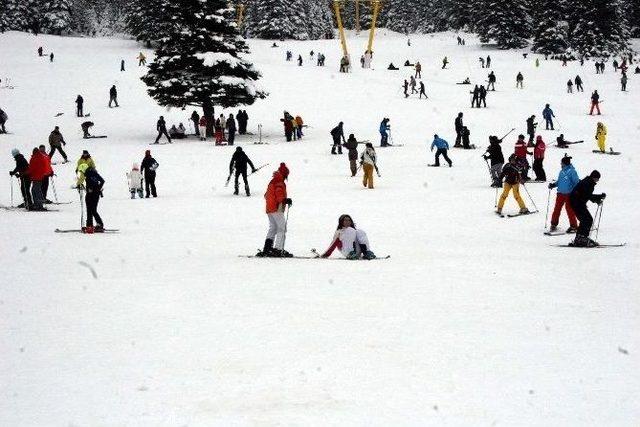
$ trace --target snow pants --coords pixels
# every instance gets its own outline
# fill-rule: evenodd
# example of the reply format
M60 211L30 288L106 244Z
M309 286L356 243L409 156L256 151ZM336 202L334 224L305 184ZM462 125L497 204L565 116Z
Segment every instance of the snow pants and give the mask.
M361 254L360 245L365 245L369 251L370 247L367 235L363 230L357 230L351 227L343 229L341 236L342 247L340 250L343 255L347 257L351 251L356 251L357 254Z
M505 183L504 185L502 194L498 202L498 209L501 211L504 205L510 191L513 190L513 195L521 210L526 207L526 206L520 195L519 188L519 184L517 183L512 185L512 184Z
M247 170L242 170L236 169L235 172L235 190L234 194L238 195L239 191L239 179L241 175L244 182L244 183L246 195L249 196L250 194L250 189L248 183L247 174Z
M450 166L452 165L452 161L449 158L447 154L447 150L442 148L438 148L435 155L435 166L439 166L440 164L439 159L441 155L442 155L449 165Z
M67 161L67 156L63 149L61 145L50 145L49 158L51 159L57 150L62 156L65 161Z
M576 216L579 221L579 225L577 230L577 234L583 236L588 237L590 233L593 222L593 218L588 209L585 203L578 203L570 201L571 206Z
M42 194L42 181L32 181L31 190L33 204L32 207L36 209L42 209L44 202L44 198Z
M342 147L341 142L339 134L338 136L332 136L333 140L333 145L331 151L332 154L342 154Z
M145 176L144 176L146 196L147 198L151 195L150 194L154 197L157 197L156 187L155 184L156 172L154 171L147 171L149 172L145 172Z
M554 126L552 118L545 118L545 126L546 130L550 130L548 129L554 130Z
M157 144L162 136L165 135L169 143L171 143L171 139L168 133L167 132L166 128L160 128L162 129L158 129L158 135L155 141L156 145Z
M229 130L228 133L228 145L234 145L235 137L236 130Z
M86 227L93 227L94 218L98 226L103 226L103 222L97 211L97 208L100 197L100 192L87 192L85 196L85 201L87 212Z
M380 133L381 137L381 146L387 146L388 144L388 135L386 132L382 132Z
M286 231L286 222L284 212L279 212L268 213L269 225L268 232L266 238L274 241L274 248L280 250L284 249L284 243Z
M76 113L77 117L84 117L83 110L83 105L78 103Z
M20 182L20 189L24 200L24 204L25 208L30 209L33 204L30 192L31 185L31 181L28 177L24 176L19 178Z
M352 177L356 175L357 171L357 163L356 159L351 159L349 160L350 164L350 168L352 175Z
M606 139L606 137L604 136L599 136L597 139L597 141L598 147L601 152L605 152L606 144L605 145Z
M203 141L204 140L206 139L206 126L198 126L199 131L199 135Z
M370 188L368 189L373 189L374 187L373 180L373 176L374 166L370 164L364 162L363 167L364 174L363 179L363 186Z
M601 113L599 107L599 103L597 102L592 102L591 104L590 113L588 114L593 115L593 112L595 108L596 110L598 115L602 114Z
M545 159L534 159L533 165L532 167L536 177L535 179L538 181L546 181L546 174L543 167L543 160Z
M110 98L108 106L110 109L113 102L116 105L114 106L119 107L116 96L110 96Z
M577 221L576 216L573 210L569 201L569 195L565 194L557 193L556 198L555 204L551 219L551 225L556 227L559 223L559 219L561 211L564 205L569 220L570 226L577 229Z
M493 180L493 185L496 186L501 186L500 176L504 163L500 163L492 165L491 164L490 170L491 176Z

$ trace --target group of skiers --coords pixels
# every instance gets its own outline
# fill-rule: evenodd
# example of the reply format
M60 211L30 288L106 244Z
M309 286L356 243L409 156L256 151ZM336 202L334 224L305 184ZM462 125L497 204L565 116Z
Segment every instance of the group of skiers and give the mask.
M421 79L419 82L419 90L420 91L416 90L417 82L416 78L412 74L409 78L409 80L405 79L402 86L404 91L405 98L408 98L410 96L409 91L409 87L411 90L411 95L415 94L419 94L419 100L423 96L428 99L424 82Z
M286 111L284 111L283 116L280 120L283 124L284 130L284 134L287 142L294 141L301 139L304 135L302 129L306 126L301 116L297 115L294 117Z

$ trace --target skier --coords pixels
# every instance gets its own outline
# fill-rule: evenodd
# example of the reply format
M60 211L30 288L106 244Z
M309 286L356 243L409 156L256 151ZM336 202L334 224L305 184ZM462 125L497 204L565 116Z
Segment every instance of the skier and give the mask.
M298 66L302 66L303 60L301 55L299 55L298 58Z
M139 66L146 65L146 59L145 55L141 52L140 52L137 58L139 63Z
M500 178L500 174L502 170L504 163L504 158L501 147L500 145L502 141L496 136L489 136L489 142L490 144L483 156L484 160L490 160L490 173L493 181L491 187L498 188L502 186Z
M236 129L236 122L234 118L233 114L229 114L229 116L227 120L226 121L226 125L228 133L228 145L234 145Z
M445 69L449 62L446 56L445 56L442 61L442 69Z
M143 199L143 186L142 188L143 177L140 171L138 164L134 163L130 172L126 174L129 182L129 186L131 197L131 199L135 199L136 193L137 193L139 198Z
M343 145L348 151L348 159L350 164L351 176L354 177L357 172L357 165L358 153L357 149L358 147L358 143L354 135L355 134L350 134L348 139Z
M626 91L626 87L628 79L626 73L622 73L621 82L621 91Z
M30 192L31 182L28 173L29 163L21 153L15 147L11 152L16 164L15 168L9 172L10 176L17 176L19 180L21 193L23 197L24 202L17 207L19 208L24 208L30 210L33 205Z
M301 139L304 134L303 135L302 129L304 126L304 122L301 116L299 115L298 114L295 118L295 119L297 134L298 139Z
M256 168L252 162L248 157L241 147L237 147L230 161L229 168L230 176L235 168L234 195L239 195L239 177L242 176L244 183L246 196L250 196L250 190L247 177L247 164L251 167L252 173L256 172Z
M415 65L415 78L421 78L421 73L422 67L419 61L417 61Z
M528 146L533 148L534 144L534 142L533 144L536 129L538 123L535 122L535 115L531 115L526 121L527 131L528 137L529 135Z
M112 86L109 91L109 100L108 107L111 108L112 102L115 103L115 107L119 107L117 99L117 90L115 85L112 85Z
M200 136L199 127L198 128L199 124L200 117L197 111L195 110L194 110L190 117L190 119L193 123L194 129L194 135L196 136Z
M291 117L292 135L292 140L295 141L298 139L298 126L297 122L293 116Z
M503 191L499 199L496 213L502 216L502 210L510 191L513 190L513 195L520 208L519 214L527 214L529 211L526 206L520 195L519 188L521 178L520 171L516 165L517 158L513 153L509 158L509 162L504 167L499 176L499 183L504 180Z
M375 255L370 249L369 241L367 235L363 230L357 229L350 215L345 214L339 217L337 230L334 235L330 247L320 256L323 258L329 258L336 248L349 260L356 260L361 258L367 260L376 259Z
M462 146L461 142L462 140L463 128L464 127L463 120L463 113L459 112L454 122L455 131L456 133L456 137L454 145L454 147L460 147Z
M419 98L420 100L423 94L425 97L425 99L428 99L428 97L426 93L425 85L423 81L420 81L420 85Z
M125 62L123 58L121 61L120 71L123 72L125 71Z
M342 149L341 140L344 144L346 141L344 135L343 124L342 120L336 127L332 129L330 133L332 137L333 141L333 145L331 150L331 154L342 154Z
M574 142L565 140L564 135L565 134L561 134L556 138L557 144L557 146L560 148L567 148L570 146L568 145L574 144L580 142L584 142L582 141L576 141Z
M43 49L41 45L37 50L39 57L42 57L43 55Z
M38 148L34 148L29 163L27 173L31 182L32 205L30 210L38 211L42 211L46 210L43 205L44 203L44 197L42 193L42 180L48 175L50 167L48 165L47 161L43 158L46 156L42 154Z
M225 132L227 127L226 126L226 119L224 115L225 114L220 114L217 124L220 132L220 142L225 142L227 141Z
M606 148L606 143L607 129L605 125L601 122L598 122L595 137L599 150L604 153Z
M198 124L200 139L202 141L206 141L206 134L207 120L205 115L203 114L200 118Z
M543 164L546 147L545 143L540 135L537 135L536 142L534 152L533 170L536 176L535 180L541 182L546 182L546 174L544 170Z
M418 93L418 92L416 89L416 83L417 85L415 78L412 76L410 76L410 80L411 94Z
M594 108L595 109L596 109L598 115L602 115L601 114L599 106L599 98L600 98L598 93L596 89L592 94L591 99L591 107L589 115L593 115Z
M617 60L615 58L612 63L614 70L614 72L618 72L617 71L619 67L619 64Z
M347 55L345 55L341 58L340 62L340 66L339 71L343 73L348 73L350 64L349 59Z
M0 133L7 133L5 126L5 124L8 118L8 116L6 112L0 108Z
M567 93L573 93L573 82L570 78L567 83Z
M76 113L77 117L84 117L83 110L83 105L84 101L82 96L80 95L78 95L75 102L76 104Z
M491 68L491 59L489 55L488 55L486 59L486 68Z
M582 80L579 75L576 75L575 79L574 80L576 86L576 90L579 92L583 92L584 90L582 84L583 83Z
M569 199L571 206L579 221L579 224L573 246L584 247L591 247L596 246L599 244L588 237L593 223L593 219L587 207L587 200L600 205L606 197L606 193L598 194L593 194L594 189L601 176L597 170L593 170L590 175L580 181L573 189L570 194Z
M408 89L409 85L408 81L405 78L403 85L403 87L405 98L409 97Z
M151 155L150 150L145 150L145 156L141 163L141 171L144 175L146 198L149 198L151 194L154 198L157 197L157 193L155 183L156 175L156 171L159 165L155 159Z
M477 105L478 108L480 108L480 104L482 103L486 109L486 106L487 108L486 101L487 91L484 86L485 85L481 85L479 91L479 99Z
M470 141L470 132L468 128L469 127L463 126L462 133L462 147L465 149L471 149L475 148L475 146L471 146Z
M89 129L94 126L94 123L91 121L86 121L81 124L81 128L83 132L83 138L86 139L90 138L93 136L89 134Z
M292 116L286 111L284 111L284 117L279 121L283 122L284 130L286 139L289 143L292 139L293 126L292 125Z
M360 161L360 165L362 166L364 175L363 176L363 186L372 189L374 188L373 175L374 168L377 172L377 158L375 150L371 143L366 143L365 147L365 151L361 154Z
M154 143L154 144L158 144L161 137L163 134L167 138L169 143L172 143L171 139L167 131L166 127L166 123L163 116L160 116L157 122L157 126L156 126L158 133L157 137Z
M471 92L470 93L472 94L471 107L473 109L475 105L478 108L480 108L479 101L479 97L480 91L478 85L475 85L474 90Z
M67 163L67 156L63 149L62 150L62 145L67 145L63 137L59 130L59 126L55 126L54 130L50 134L48 139L50 147L49 157L52 158L57 149L63 158L63 163Z
M390 146L392 145L388 143L388 139L389 135L388 131L390 131L389 118L383 118L382 122L380 124L379 128L379 132L381 136L381 147L385 147Z
M96 232L104 232L104 224L97 210L99 200L102 195L102 191L105 181L98 173L95 168L83 163L78 170L78 178L76 184L76 188L81 189L86 186L85 200L87 215L86 222L86 226L82 228L82 232L89 234ZM94 229L94 218L97 223Z
M50 204L53 202L47 198L49 183L49 181L54 174L52 167L51 160L47 154L45 145L39 145L38 149L40 154L44 160L46 168L46 172L42 180L42 188L41 188L43 196L44 202L46 204Z
M487 90L491 89L489 90L495 91L495 87L496 77L493 71L491 71L488 76L488 81Z
M277 171L275 171L264 195L266 202L266 211L269 221L269 228L262 251L257 254L258 257L292 257L293 255L284 250L284 246L286 231L286 221L284 211L286 206L292 207L292 199L288 197L285 180L289 177L289 170L285 163L281 163Z
M75 173L77 173L81 165L85 164L91 167L95 168L96 166L94 161L90 154L87 150L83 150L81 156L78 160L76 166Z
M484 57L479 57L479 61L481 65L481 68L485 68L485 61Z
M54 60L54 54L52 51L49 56L50 62L53 62Z
M549 130L549 126L553 131L554 129L553 119L555 116L553 111L550 107L550 104L546 104L545 107L542 112L542 115L545 120L545 126L546 130Z
M559 223L559 219L561 211L564 205L569 220L570 226L565 233L575 233L578 226L576 216L569 201L569 197L572 191L580 180L576 171L571 162L572 157L568 156L564 156L561 160L561 169L559 173L557 181L553 182L548 185L549 189L557 188L557 191L555 203L551 218L550 232L556 231Z
M528 175L528 171L530 167L529 163L526 156L534 154L527 150L527 145L524 140L524 135L519 135L518 139L515 145L514 153L516 157L516 165L522 172L523 180L529 180Z
M437 148L435 156L435 162L433 166L438 167L440 166L439 158L442 155L449 165L449 167L452 167L452 162L449 158L447 154L449 147L448 142L441 138L435 133L433 141L431 145L431 152L433 152L433 148Z
M523 89L523 76L521 72L518 72L517 76L516 77L516 88L521 87L519 88Z
M247 133L247 126L249 117L245 110L240 110L237 116L236 117L238 122L239 134L243 135Z

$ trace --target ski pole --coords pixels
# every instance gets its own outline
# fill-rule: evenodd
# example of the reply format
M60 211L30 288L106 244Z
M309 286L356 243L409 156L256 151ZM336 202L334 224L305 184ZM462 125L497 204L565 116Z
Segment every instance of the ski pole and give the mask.
M14 197L13 180L13 175L11 175L10 184L10 193L11 203L11 207L14 207Z
M284 232L282 244L282 251L284 251L285 247L286 237L288 225L288 219L290 208L292 206L289 206L288 205L285 219Z
M82 229L84 222L84 205L82 199L82 189L80 188L78 188L79 196L80 200L81 212L81 222L80 229Z
M545 220L545 227L544 225L545 230L547 229L547 225L549 210L550 202L551 188L549 188L547 204Z
M502 140L505 138L516 129L514 128L513 128L501 138L499 139Z
M269 163L265 163L267 164L262 165L257 168L252 172L248 175L251 175L258 172L260 170L269 165L271 164Z
M55 182L54 178L55 174L51 176L52 189L53 189L54 196L56 203L59 203L58 196L57 198L57 193L55 185Z
M492 185L494 180L493 178L492 171L491 173L491 168L487 159L484 155L482 156L485 161L486 164L488 168L488 171L490 175L491 181L492 179Z
M530 200L531 201L534 208L537 213L538 209L536 205L534 200L533 199L526 186L523 182L522 185Z
M498 187L496 187L495 190L495 196L494 207L497 207L498 195Z
M600 204L600 214L598 220L596 231L596 239L595 239L597 242L599 231L600 223L602 216L604 200L602 200Z
M226 187L229 185L233 172L234 169L231 169L225 184L225 188Z
M601 206L598 203L595 214L594 215L594 223L596 219L597 220L599 215ZM590 230L590 232L596 231L597 227L592 224L592 226Z

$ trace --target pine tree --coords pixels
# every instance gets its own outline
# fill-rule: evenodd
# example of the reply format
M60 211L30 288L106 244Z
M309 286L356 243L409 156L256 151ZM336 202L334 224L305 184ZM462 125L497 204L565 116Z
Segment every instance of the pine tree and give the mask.
M465 29L471 22L472 17L470 0L449 0L447 7L448 23L450 28L456 30Z
M531 26L529 12L526 4L518 0L482 0L477 2L478 8L473 15L477 17L476 24L476 29L482 42L486 43L492 40L496 43L497 47L502 49L519 48L527 46L531 31Z
M256 20L247 23L247 36L252 37L266 39L279 39L294 38L298 31L289 16L292 12L289 0L262 0L254 2L253 6L255 10L247 18Z
M46 33L61 35L63 31L69 31L71 26L71 6L69 0L50 0L45 5L42 26L42 31Z
M0 10L0 14L2 17L0 20L4 20L6 26L3 31L11 30L20 31L29 31L29 22L27 18L29 13L28 3L21 0L3 0L4 2L3 6Z
M165 0L132 0L126 9L125 25L130 34L136 38L136 40L143 42L149 47L155 42L167 36L172 31L172 20L169 14L169 9L165 10L164 7L169 8L172 3Z
M534 19L536 23L534 28L533 51L541 53L546 55L551 54L564 54L569 47L568 44L569 26L566 20L566 5L564 1L560 0L538 0L534 7Z
M320 39L333 38L333 17L331 13L330 5L325 0L306 0L306 13L308 20L308 30L310 39Z
M630 34L627 18L623 12L622 3L618 0L603 1L599 0L572 0L571 5L570 25L571 41L571 47L581 55L589 57L608 57L628 50L628 45Z
M163 8L172 23L173 29L169 35L161 40L157 49L155 61L150 64L148 73L141 78L149 88L148 93L162 106L184 107L188 105L202 106L205 116L210 118L214 116L213 106L231 107L239 105L250 105L258 98L264 98L266 93L255 86L260 74L242 56L248 52L248 47L238 34L234 11L225 0L167 0ZM213 123L208 123L208 133L211 134Z
M412 0L390 0L383 5L382 18L384 27L388 29L402 33L413 33L416 31L418 24L416 17L416 7L420 1Z

